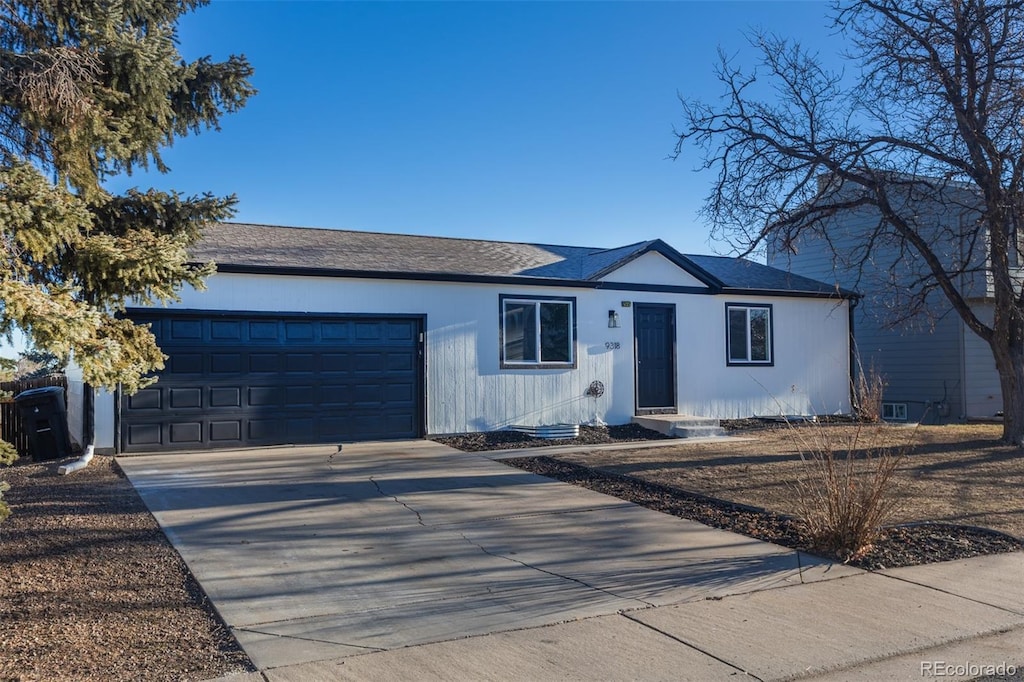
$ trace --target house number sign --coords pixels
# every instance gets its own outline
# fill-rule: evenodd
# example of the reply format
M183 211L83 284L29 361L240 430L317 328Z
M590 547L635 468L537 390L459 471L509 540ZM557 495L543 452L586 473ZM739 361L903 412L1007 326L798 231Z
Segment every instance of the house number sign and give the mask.
M621 343L616 341L605 342L606 349L611 350L621 349Z

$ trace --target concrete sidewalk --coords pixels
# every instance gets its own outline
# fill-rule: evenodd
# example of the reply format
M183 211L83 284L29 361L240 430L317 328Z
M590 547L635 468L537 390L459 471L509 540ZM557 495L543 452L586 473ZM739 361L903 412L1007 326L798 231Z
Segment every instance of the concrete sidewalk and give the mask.
M346 445L343 452L315 447L128 457L118 461L260 671L253 680L733 679L742 672L763 680L832 674L832 679L921 679L923 661L963 665L1024 665L1024 553L868 574L779 547L651 511L427 441ZM968 667L960 680L988 672Z

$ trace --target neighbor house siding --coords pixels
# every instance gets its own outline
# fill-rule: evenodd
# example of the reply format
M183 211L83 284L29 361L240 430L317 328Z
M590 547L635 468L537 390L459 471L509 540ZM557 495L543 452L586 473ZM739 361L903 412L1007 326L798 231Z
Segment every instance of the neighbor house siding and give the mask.
M965 390L965 418L992 418L1003 409L1001 387L990 346L961 322L961 331L963 342L963 355ZM992 306L987 303L974 303L974 310L983 323L992 324Z
M795 253L769 248L768 265L860 292L863 297L856 309L854 325L858 363L865 370L874 367L888 381L883 400L887 402L907 403L909 421L924 420L931 423L962 419L967 408L965 401L965 353L961 321L940 292L934 291L928 302L928 313L908 322L892 325L893 311L899 309L901 301L893 298L891 276L897 282L910 281L912 273L920 273L923 263L908 261L894 268L898 254L894 247L883 242L876 244L873 256L862 271L856 266L862 256L865 235L878 221L868 209L844 212L832 218L823 226L829 241L805 231L794 245ZM978 375L970 381L986 383L989 379ZM975 363L970 371L983 371L982 365ZM935 214L936 221L944 219L942 215Z
M874 316L869 300L865 300L856 315L855 332L861 365L866 370L874 368L887 380L883 401L907 404L908 421L933 423L959 419L963 413L960 320L948 314L936 322L934 328L925 327L889 329Z

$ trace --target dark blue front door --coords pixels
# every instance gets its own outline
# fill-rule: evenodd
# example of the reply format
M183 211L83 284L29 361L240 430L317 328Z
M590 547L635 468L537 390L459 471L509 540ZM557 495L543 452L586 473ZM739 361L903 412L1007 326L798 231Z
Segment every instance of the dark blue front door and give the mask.
M635 349L636 355L636 389L638 413L675 412L676 407L675 392L675 335L674 304L634 304Z

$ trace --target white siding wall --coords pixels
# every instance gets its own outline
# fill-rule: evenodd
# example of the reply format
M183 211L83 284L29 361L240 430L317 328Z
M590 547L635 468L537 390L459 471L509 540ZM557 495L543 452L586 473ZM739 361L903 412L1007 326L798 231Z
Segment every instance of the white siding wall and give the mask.
M705 284L679 267L658 253L648 252L616 269L602 278L603 281L632 283L641 282L652 284L658 284L706 288Z
M758 298L774 305L775 367L725 367L725 302L738 300L732 297L564 288L229 274L211 276L207 292L184 291L177 308L202 310L427 315L426 432L436 434L489 430L512 424L586 423L596 417L609 423L628 423L635 411L632 307L622 307L622 301L676 304L678 362L679 412L702 416L730 417L780 413L827 413L848 411L848 344L845 302L805 298ZM576 297L578 369L536 370L499 370L499 294ZM97 396L97 419L111 419L111 425L98 425L97 439L109 437L113 443L113 401L107 396ZM595 400L584 393L594 380L605 383L605 395ZM608 310L620 313L620 328L608 329Z
M849 358L848 305L834 300L769 297L691 296L680 308L679 412L693 415L724 418L785 414L832 414L849 412ZM725 302L736 303L770 303L773 307L774 366L726 366Z

